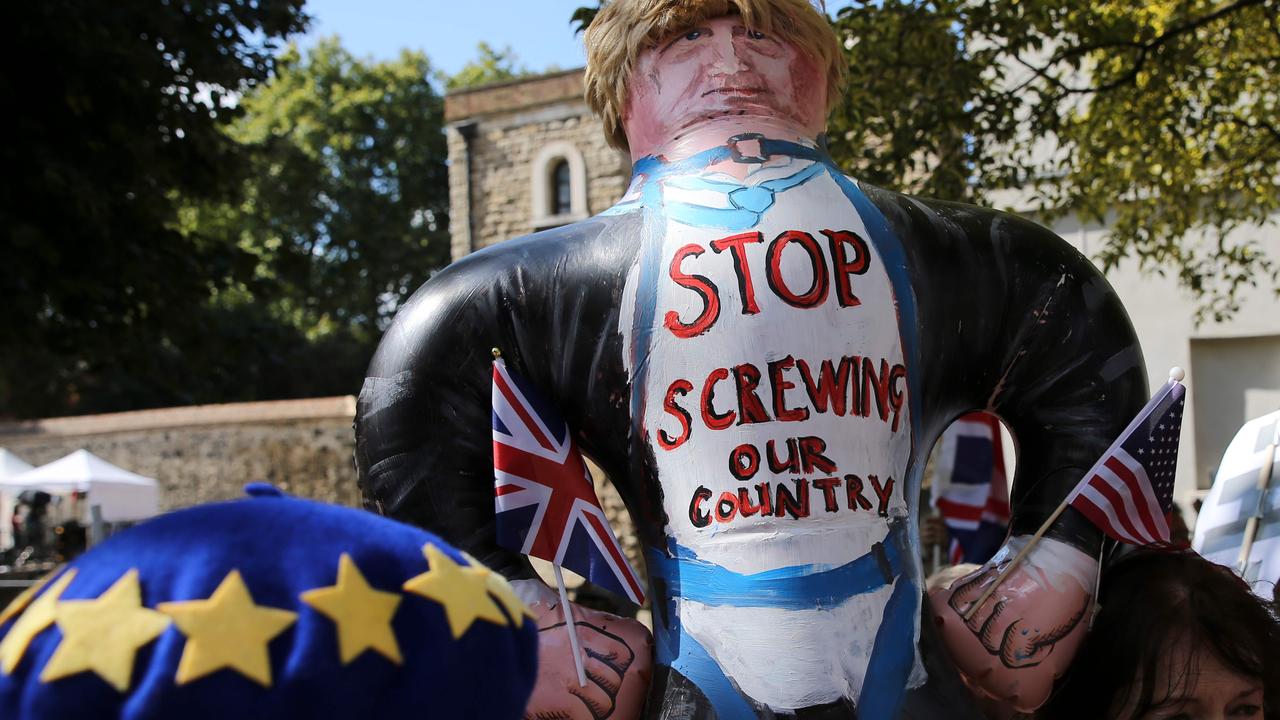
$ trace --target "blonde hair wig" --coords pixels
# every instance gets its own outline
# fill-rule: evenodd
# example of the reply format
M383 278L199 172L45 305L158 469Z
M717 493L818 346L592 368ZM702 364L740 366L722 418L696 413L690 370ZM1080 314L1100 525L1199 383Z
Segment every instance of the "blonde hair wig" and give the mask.
M747 27L778 37L806 53L826 70L828 111L838 99L845 67L838 40L826 17L805 0L614 0L604 6L586 31L584 41L586 51L585 96L590 107L600 117L610 145L627 150L628 144L622 125L622 116L628 96L628 83L639 54L673 33L720 16L737 13Z

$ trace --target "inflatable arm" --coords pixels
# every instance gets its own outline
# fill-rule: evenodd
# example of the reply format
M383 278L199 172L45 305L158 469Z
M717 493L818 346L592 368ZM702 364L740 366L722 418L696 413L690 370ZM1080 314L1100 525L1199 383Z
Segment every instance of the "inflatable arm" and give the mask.
M508 242L472 255L448 267L423 286L399 312L376 352L360 395L356 419L356 458L365 505L403 521L431 529L513 580L535 577L526 557L498 546L494 530L493 476L490 422L491 348L501 348L506 361L556 403L584 450L614 478L623 476L627 437L625 376L599 362L601 357L616 356L607 346L621 341L605 328L616 327L617 300L608 282L577 282L577 268L587 263L578 246L596 231L588 222Z
M574 605L576 633L585 651L586 686L578 686L558 595L540 582L525 556L502 547L496 542L491 431L491 348L500 348L507 363L556 404L582 447L615 481L624 481L629 424L617 320L624 249L590 252L584 246L598 235L598 224L590 221L503 243L453 264L421 288L400 312L378 348L360 396L356 420L356 458L366 506L404 521L430 528L507 577L535 615L539 630L539 676L529 708L541 717L630 719L638 714L650 679L652 660L650 632L638 622ZM637 506L629 485L615 482L633 512Z
M874 189L869 194L904 241L916 296L922 359L922 449L927 450L951 421L964 412L981 409L998 415L1010 429L1017 445L1017 465L1012 494L1012 535L1034 533L1148 399L1142 354L1133 327L1115 292L1088 259L1049 230L1019 217L961 204L919 200ZM1102 536L1087 520L1070 511L1049 534L1096 556Z
M903 236L924 239L906 246L917 289L948 300L919 303L918 319L925 363L937 363L937 371L926 370L922 391L925 450L957 414L982 409L1000 416L1014 436L1018 453L1012 496L1011 539L986 568L946 589L932 591L930 599L948 650L967 681L981 693L1025 712L1047 700L1054 678L1066 668L1086 630L1102 534L1085 518L1069 508L1019 569L968 622L961 617L1017 549L1049 516L1148 399L1142 355L1129 319L1114 291L1090 262L1052 232L1023 219L966 206L913 200L889 194L876 199Z

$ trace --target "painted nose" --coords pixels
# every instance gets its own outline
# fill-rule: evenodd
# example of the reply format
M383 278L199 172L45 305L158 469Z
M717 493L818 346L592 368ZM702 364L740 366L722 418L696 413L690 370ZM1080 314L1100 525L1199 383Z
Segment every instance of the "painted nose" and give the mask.
M716 54L716 67L722 74L733 74L749 68L748 50L734 37L728 33L722 33L713 37Z

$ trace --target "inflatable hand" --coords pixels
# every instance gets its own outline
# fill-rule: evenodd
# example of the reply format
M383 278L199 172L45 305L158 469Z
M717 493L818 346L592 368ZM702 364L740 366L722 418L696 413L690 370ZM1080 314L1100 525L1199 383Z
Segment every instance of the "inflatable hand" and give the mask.
M539 633L539 662L537 682L525 713L526 720L553 718L561 720L632 720L639 717L652 675L652 639L649 630L639 622L570 604L583 654L586 686L579 686L570 642L559 600L555 593L538 581L518 581L518 593L535 614Z
M1029 539L1023 536L1010 539L991 561L976 572L930 592L930 603L949 650L966 681L976 690L1022 712L1031 712L1047 701L1055 679L1066 670L1086 632L1098 561L1073 547L1056 540L1042 539L967 621L963 617Z

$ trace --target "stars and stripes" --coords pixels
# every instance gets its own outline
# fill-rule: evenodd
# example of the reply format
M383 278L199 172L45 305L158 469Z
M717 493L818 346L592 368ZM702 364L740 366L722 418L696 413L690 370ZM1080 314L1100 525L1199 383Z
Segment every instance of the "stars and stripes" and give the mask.
M1111 537L1123 542L1139 545L1163 544L1170 541L1169 517L1172 511L1172 498L1186 388L1176 380L1171 380L1149 402L1068 497L1068 502Z
M536 391L498 358L493 365L492 426L497 540L504 547L551 562L574 571L594 583L640 604L645 597L637 576L628 563L600 505L588 471L565 421Z
M943 519L951 537L949 559L952 564L963 562L985 563L999 547L1007 533L1010 514L1000 424L996 416L976 411L963 416L954 422L943 435L934 482L936 490L934 503Z

